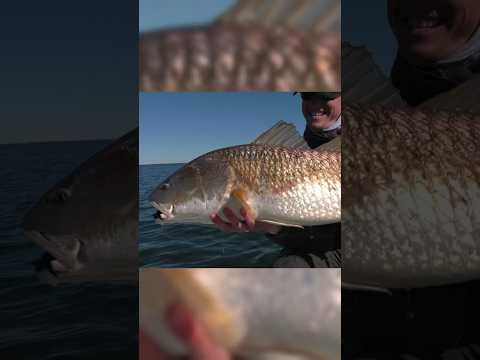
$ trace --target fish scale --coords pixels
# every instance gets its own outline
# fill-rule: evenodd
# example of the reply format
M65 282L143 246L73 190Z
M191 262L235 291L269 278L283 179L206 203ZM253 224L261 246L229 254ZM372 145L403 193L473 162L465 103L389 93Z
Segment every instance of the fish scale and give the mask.
M475 209L480 208L480 116L466 113L438 111L434 112L406 109L388 109L378 106L349 105L344 107L345 129L349 136L343 139L342 149L344 154L342 191L343 195L342 247L344 251L343 274L346 282L385 287L416 287L440 285L478 278L480 274L480 217Z
M282 26L264 27L259 25L225 24L213 24L214 25L181 28L143 33L140 37L139 52L140 80L140 91L205 91L265 90L288 91L293 89L308 91L338 91L340 87L340 34L313 30L303 31Z

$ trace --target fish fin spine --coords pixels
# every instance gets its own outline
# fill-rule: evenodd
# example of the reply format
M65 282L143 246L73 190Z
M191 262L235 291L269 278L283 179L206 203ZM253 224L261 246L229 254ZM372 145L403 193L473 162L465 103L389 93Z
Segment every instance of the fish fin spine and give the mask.
M303 229L304 227L301 225L285 223L277 221L264 219L259 220L259 221L276 225L290 227L294 227Z

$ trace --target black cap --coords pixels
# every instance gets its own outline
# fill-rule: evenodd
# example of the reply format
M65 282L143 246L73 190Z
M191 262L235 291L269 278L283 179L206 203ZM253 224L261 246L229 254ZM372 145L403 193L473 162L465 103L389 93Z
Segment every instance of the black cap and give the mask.
M298 93L302 94L301 95L302 100L311 100L317 98L319 98L325 101L330 101L340 96L342 94L339 92L299 92L295 91L293 94L294 96Z

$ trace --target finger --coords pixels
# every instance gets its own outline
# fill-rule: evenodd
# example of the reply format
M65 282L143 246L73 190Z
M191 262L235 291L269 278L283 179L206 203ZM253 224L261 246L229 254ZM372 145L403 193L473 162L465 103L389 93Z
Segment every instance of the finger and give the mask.
M187 308L183 305L178 303L174 303L166 308L165 318L175 334L181 338L187 340L191 337L193 326L194 321L193 316Z
M247 212L244 208L241 208L240 210L240 214L244 217L247 227L250 231L254 231L255 227L255 220L251 218Z
M243 225L240 220L241 219L238 219L235 213L230 208L226 207L223 212L224 212L224 214L230 222L233 228L240 231L244 231L246 229L241 225Z
M209 337L208 333L201 323L195 322L193 328L192 335L190 343L190 347L192 352L191 355L192 360L229 360L230 357L227 351L220 346L211 341Z
M210 217L210 218L215 225L221 230L225 232L229 232L233 231L232 227L230 224L223 221L218 214L212 214Z
M170 324L175 334L184 340L185 344L190 350L192 360L224 360L229 359L228 353L209 339L208 330L199 322L195 320L192 313L181 304L172 304L167 310L167 320Z
M151 338L147 335L140 329L139 334L139 360L173 360L173 357L161 351Z

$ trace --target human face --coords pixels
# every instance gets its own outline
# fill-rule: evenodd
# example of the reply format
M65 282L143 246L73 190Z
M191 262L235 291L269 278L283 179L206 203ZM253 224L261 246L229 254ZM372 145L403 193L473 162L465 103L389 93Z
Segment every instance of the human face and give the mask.
M332 100L327 100L322 97L314 97L302 100L302 108L303 114L307 122L307 126L314 132L324 130L332 126L341 114L341 98L340 96Z
M478 28L480 23L480 4L478 0L388 0L388 15L390 24L398 42L400 53L413 64L425 65L448 58L462 49Z

